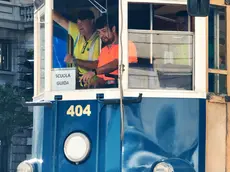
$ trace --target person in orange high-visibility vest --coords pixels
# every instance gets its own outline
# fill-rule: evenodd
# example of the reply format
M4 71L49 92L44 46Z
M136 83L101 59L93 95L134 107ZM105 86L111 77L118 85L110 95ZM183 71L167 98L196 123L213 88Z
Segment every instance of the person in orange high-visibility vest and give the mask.
M109 87L109 85L113 85L115 81L114 82L115 79L110 77L106 77L105 74L119 75L118 74L118 56L119 58L118 49L119 45L118 44L118 22L117 18L118 17L102 15L104 16L99 17L96 22L96 28L99 35L101 39L105 45L102 49L100 54L98 58L98 67L89 72L83 75L81 79L84 83L90 83L89 85L96 87ZM136 63L137 61L137 55L136 48L133 42L129 41L128 47L129 53L129 63Z

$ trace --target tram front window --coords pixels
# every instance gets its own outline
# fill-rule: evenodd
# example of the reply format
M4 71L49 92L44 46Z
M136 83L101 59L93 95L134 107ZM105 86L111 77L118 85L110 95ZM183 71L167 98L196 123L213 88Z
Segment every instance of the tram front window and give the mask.
M137 88L140 89L157 89L192 90L194 85L193 80L194 43L194 34L193 30L194 26L194 18L188 16L186 9L186 5L175 5L153 4L129 3L128 8L128 16L129 20L128 27L128 39L134 42L137 48L138 63L129 65L129 79L128 84L131 89Z
M108 4L103 0L99 2L102 7L108 7L106 8L98 8L98 5L91 4L89 1L73 1L68 1L62 2L62 6L60 6L61 1L57 1L53 13L54 26L53 29L53 60L52 83L52 90L70 90L92 88L112 88L117 87L118 69L118 13L118 3L114 1Z

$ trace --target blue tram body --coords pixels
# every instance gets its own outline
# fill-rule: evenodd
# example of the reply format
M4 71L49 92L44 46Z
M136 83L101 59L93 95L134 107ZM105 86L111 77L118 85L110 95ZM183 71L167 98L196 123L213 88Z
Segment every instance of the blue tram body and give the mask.
M119 88L76 90L77 77L74 75L69 78L55 78L56 74L72 74L77 72L75 67L67 69L68 65L64 62L65 55L73 51L73 41L68 36L68 32L53 22L52 15L53 8L66 15L75 14L74 8L78 9L95 7L94 1L68 0L64 1L58 0L49 0L36 10L35 17L35 30L37 35L35 39L35 84L34 99L30 106L34 106L33 115L34 115L32 156L30 160L26 160L18 165L18 172L205 172L205 150L206 84L206 18L194 18L188 21L189 31L175 31L177 27L175 23L176 13L172 19L166 19L170 14L164 16L162 11L179 11L186 8L186 2L170 0L128 0L110 1L98 0L98 2L109 6L108 10L119 11L119 26L122 45L119 57L124 59L118 65L124 67L123 77L118 80ZM89 149L82 161L72 161L67 149L73 154L77 154L75 147L79 152L86 148L74 140L74 144L66 146L68 139L76 133L84 135L85 142ZM138 58L137 69L128 64L128 40L132 40L136 44ZM99 8L94 8L95 13L100 16L102 12ZM132 98L138 93L143 93L137 98ZM123 101L124 108L121 107L120 97ZM56 84L63 81L68 85ZM161 31L164 25L168 27Z
M85 100L73 101L57 100L53 102L51 107L35 107L34 112L34 120L33 149L32 158L37 159L42 159L42 163L37 163L37 172L45 172L49 171L60 172L66 171L71 172L117 172L121 171L130 172L148 172L153 171L154 166L161 161L167 162L173 166L175 172L205 172L205 99L181 98L144 98L138 103L129 103L124 106L125 117L124 124L124 138L121 142L120 135L120 104L104 104L103 101L96 100ZM90 152L87 158L82 163L76 164L71 162L65 157L64 150L64 143L66 138L73 132L82 132L87 135L90 141ZM75 106L79 105L83 107L90 104L91 112L90 116L86 115L79 116L73 115L67 115L67 110L71 105Z

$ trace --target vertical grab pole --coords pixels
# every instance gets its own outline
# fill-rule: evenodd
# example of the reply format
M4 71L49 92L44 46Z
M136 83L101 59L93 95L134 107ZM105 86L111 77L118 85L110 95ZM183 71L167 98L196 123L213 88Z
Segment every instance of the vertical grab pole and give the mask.
M151 33L150 38L150 64L153 64L153 57L152 59L153 55L153 44L152 46L153 42L153 32L152 34L153 26L153 11L152 7L153 7L151 3L150 6L150 28L151 32L149 33Z

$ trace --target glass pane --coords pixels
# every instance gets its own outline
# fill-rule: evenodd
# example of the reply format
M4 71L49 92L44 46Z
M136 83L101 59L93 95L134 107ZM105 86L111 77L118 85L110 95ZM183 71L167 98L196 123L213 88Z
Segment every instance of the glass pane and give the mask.
M133 29L137 29L148 30L150 29L150 5L148 4L133 3L129 3L128 10L128 15L131 16L128 21L128 27Z
M8 61L7 66L7 70L11 70L11 65L12 67L11 61L12 63L11 57L12 59L11 54L11 50L12 52L11 48L12 50L11 44L7 44L7 55Z
M130 30L129 33L129 38L136 46L137 51L138 63L130 64L129 71L129 88L162 89L177 89L192 90L192 81L193 47L193 34L177 33L155 33L145 32ZM151 65L150 56L151 52L150 49L152 45L152 52L153 62ZM152 44L150 44L150 39L152 35Z
M221 7L222 8L213 6L210 8L209 21L209 68L219 69L226 70L227 68L226 63L227 65L226 56L226 12L225 8Z
M219 39L219 54L220 58L219 63L219 69L227 69L226 56L226 16L225 9L223 9L219 11L219 36L220 34Z
M1 49L2 45L0 43L0 71L2 68L2 47Z
M3 65L4 70L9 70L9 69L8 66L9 68L8 64L9 66L8 57L8 48L7 44L2 44L2 51Z
M118 88L118 39L119 39L118 32L118 1L112 1L107 4L107 1L101 0L99 4L109 9L109 14L104 19L104 15L100 13L101 8L98 9L94 3L94 5L86 1L74 1L74 3L67 1L59 1L60 3L55 5L56 7L53 13L53 45L52 80L52 90L69 90L95 88ZM64 11L60 9L61 2L72 8L70 8ZM65 18L67 22L64 24L58 19Z
M44 91L45 85L45 23L44 25L45 20L45 16L43 15L40 19L40 93Z
M10 45L6 43L2 43L1 45L0 43L0 70L10 70L11 68L10 49Z
M215 74L209 73L209 92L211 92L219 94L227 94L227 76L225 75L219 74Z
M188 20L188 15L186 12L186 6L182 5L174 5L176 6L166 5L148 4L149 8L153 8L148 15L152 14L154 17L147 18L151 21L141 24L146 26L153 22L153 27L149 29L136 29L133 24L128 32L129 46L129 80L128 84L129 88L156 89L193 90L193 59L194 53L193 49L194 45L194 33L188 31L188 28L192 25ZM137 58L137 62L131 62L130 57L136 54ZM132 19L135 12L129 13L128 20ZM128 5L134 11L135 11L134 5ZM170 6L174 9L169 12ZM141 4L138 10L140 11Z

